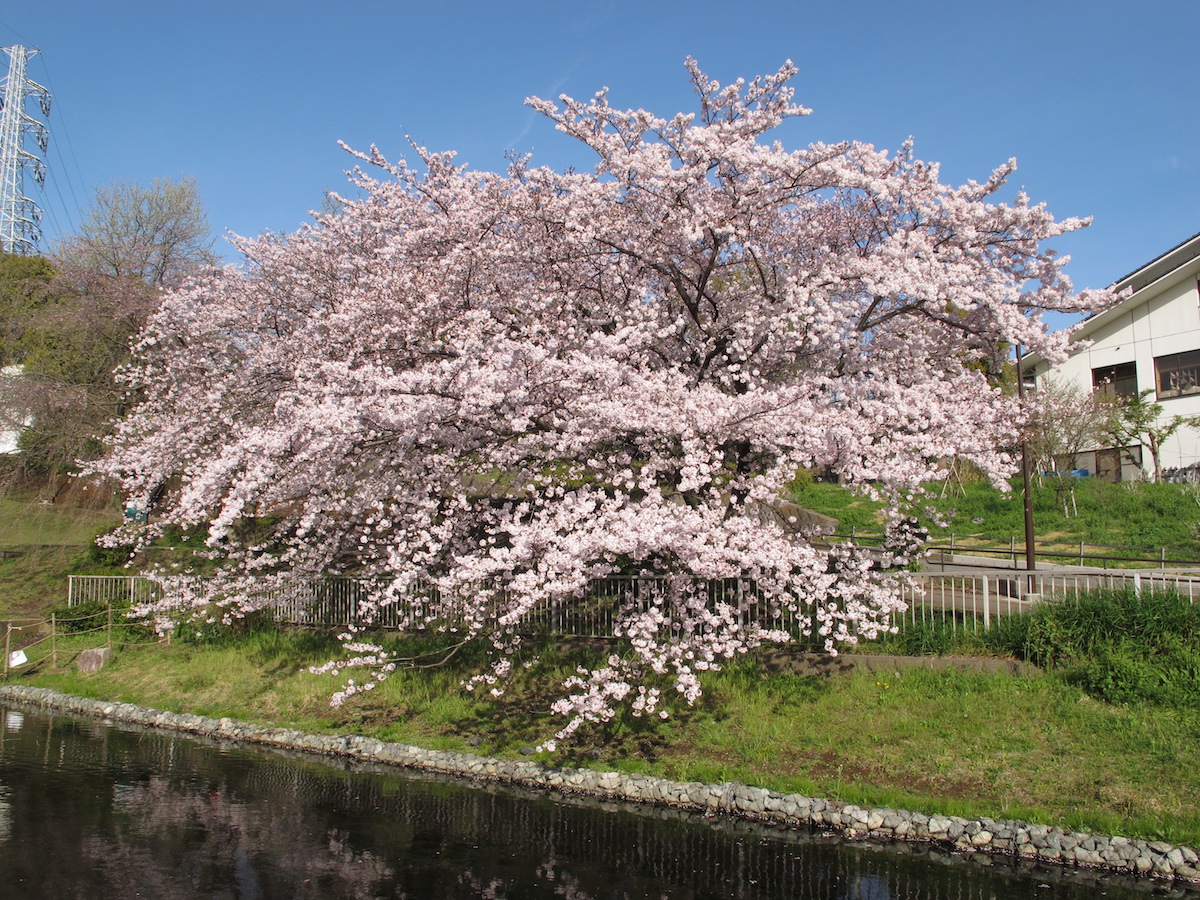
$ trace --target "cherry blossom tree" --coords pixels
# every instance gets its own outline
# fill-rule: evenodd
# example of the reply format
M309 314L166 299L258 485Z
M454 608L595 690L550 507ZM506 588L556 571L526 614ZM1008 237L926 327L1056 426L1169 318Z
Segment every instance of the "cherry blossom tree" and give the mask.
M570 678L555 709L567 718L560 737L629 707L636 714L666 715L668 696L695 701L701 673L766 641L786 641L785 615L829 647L875 634L901 604L877 557L855 547L820 547L773 510L799 467L822 467L887 499L895 522L947 456L967 457L996 480L1010 473L1022 413L984 374L998 344L1019 344L1052 359L1063 356L1066 336L1047 334L1040 312L1094 309L1105 297L1074 295L1060 259L1042 243L1087 223L1056 220L1021 194L999 203L1013 161L980 182L951 188L906 145L893 154L854 141L789 150L764 138L777 124L809 112L793 102L791 63L773 75L721 86L688 61L700 111L667 118L611 106L604 90L588 101L530 99L528 104L598 157L594 170L557 172L517 158L505 174L474 172L418 145L412 161L390 162L372 147L351 175L357 189L298 233L240 241L244 264L170 293L141 337L127 379L144 400L120 425L101 471L120 478L135 503L154 506L151 526L113 539L146 542L170 525L205 531L211 551L225 559L222 601L233 616L256 608L254 583L340 572L374 577L367 610L379 610L424 585L433 585L431 622L454 617L464 635L492 640L498 662L482 681L501 689L527 619L546 604L583 600L593 579L623 573L661 576L662 589L618 611L622 646L603 665ZM334 699L374 686L397 661L356 635L349 661L373 668ZM766 618L748 622L734 603L708 594L708 582L733 579L751 586ZM148 613L177 616L202 599L179 593Z
M1028 404L1027 441L1039 483L1049 481L1054 488L1065 518L1078 513L1075 491L1075 471L1079 466L1078 459L1085 451L1102 444L1111 416L1111 406L1101 396L1071 381L1044 378Z

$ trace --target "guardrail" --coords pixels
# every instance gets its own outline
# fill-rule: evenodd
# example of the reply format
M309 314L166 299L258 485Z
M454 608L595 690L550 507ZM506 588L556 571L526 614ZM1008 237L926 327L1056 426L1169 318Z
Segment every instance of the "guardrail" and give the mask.
M1137 563L1164 568L1168 566L1189 567L1200 567L1200 560L1163 547L1153 548L1060 541L1034 541L1035 557L1044 561L1059 560L1065 563L1106 569L1121 563ZM1024 540L1012 535L1008 544L980 543L981 535L951 533L932 540L924 545L926 551L1005 559L1015 568L1024 567L1026 546ZM844 540L867 546L878 546L884 543L884 535L876 533L860 533L855 529L845 532L830 532L824 539L831 541ZM1092 551L1114 551L1109 553Z

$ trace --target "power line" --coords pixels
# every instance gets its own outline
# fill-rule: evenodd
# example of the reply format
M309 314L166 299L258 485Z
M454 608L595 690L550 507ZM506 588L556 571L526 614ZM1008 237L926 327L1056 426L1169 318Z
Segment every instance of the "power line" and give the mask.
M66 221L56 225L56 232L59 236L74 232L85 205L79 198L87 193L84 188L85 181L71 139L63 94L56 90L56 85L50 74L50 67L44 52L37 57L35 64L39 64L45 75L40 76L55 98L55 139L52 143L51 151L55 158L49 169L48 178ZM47 204L47 212L54 218L52 205ZM64 182L70 200L65 196L61 186Z
M8 23L0 19L0 25L13 33L16 37L17 41L26 44L34 43L28 38Z

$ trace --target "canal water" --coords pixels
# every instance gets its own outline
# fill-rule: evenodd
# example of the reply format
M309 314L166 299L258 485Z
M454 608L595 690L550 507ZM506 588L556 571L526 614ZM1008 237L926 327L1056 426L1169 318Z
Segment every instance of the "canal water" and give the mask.
M1151 885L1020 865L1015 861L950 856L927 847L848 843L812 832L779 833L749 824L618 804L564 800L499 786L478 786L384 768L345 766L310 757L258 750L0 706L0 897L7 898L360 898L566 898L574 900L621 898L808 898L816 900L1008 900L1023 898L1145 898Z

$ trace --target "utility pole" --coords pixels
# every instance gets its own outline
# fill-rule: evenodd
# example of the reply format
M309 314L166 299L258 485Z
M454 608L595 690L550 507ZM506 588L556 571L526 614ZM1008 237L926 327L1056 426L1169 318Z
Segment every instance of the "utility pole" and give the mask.
M1029 440L1027 435L1022 436L1021 451L1026 557L1026 571L1033 572L1036 568L1036 542L1033 513L1031 466ZM1018 344L1015 348L1016 374L1019 400L1025 401L1025 387L1021 361L1022 347ZM1028 591L1032 592L1032 577Z
M49 127L26 112L27 101L36 98L44 119L50 115L51 93L44 87L26 76L27 62L38 50L19 46L0 47L9 57L8 74L4 81L0 110L0 251L14 254L29 255L37 252L37 245L41 238L41 208L25 194L25 171L31 170L35 181L44 188L46 167L41 155L25 148L26 139L31 137L42 155L46 153L49 141Z

